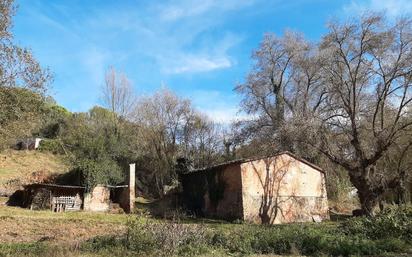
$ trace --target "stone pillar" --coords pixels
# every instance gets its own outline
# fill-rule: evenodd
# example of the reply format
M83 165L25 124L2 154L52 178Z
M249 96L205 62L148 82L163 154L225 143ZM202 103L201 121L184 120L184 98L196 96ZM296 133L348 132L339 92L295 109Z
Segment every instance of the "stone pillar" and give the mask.
M130 168L129 169L129 206L129 212L132 212L135 206L135 163L131 164L129 164Z

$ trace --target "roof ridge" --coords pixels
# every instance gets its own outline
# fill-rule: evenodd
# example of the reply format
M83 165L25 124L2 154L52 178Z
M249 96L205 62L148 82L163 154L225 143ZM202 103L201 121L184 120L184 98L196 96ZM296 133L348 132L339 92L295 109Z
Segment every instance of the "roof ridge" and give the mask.
M266 158L270 158L285 154L286 154L297 160L298 160L315 169L323 173L324 173L324 170L318 166L312 163L301 157L300 157L289 151L281 151L279 152L271 155L265 156L258 156L251 158L239 158L234 160L228 161L213 165L194 169L191 170L186 173L185 173L181 175L196 173L198 172L210 170L216 168L237 163L244 163L258 160Z

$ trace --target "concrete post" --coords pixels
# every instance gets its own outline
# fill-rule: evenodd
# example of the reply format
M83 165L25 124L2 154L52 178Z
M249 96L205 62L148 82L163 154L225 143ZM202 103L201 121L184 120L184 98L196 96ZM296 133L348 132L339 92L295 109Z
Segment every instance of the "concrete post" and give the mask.
M131 164L129 164L130 168L129 169L129 212L131 212L134 210L135 202L135 163Z

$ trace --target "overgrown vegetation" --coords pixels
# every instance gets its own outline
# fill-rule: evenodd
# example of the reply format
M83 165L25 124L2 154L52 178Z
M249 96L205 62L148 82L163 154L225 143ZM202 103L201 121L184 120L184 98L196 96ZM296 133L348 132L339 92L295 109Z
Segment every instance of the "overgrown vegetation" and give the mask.
M85 185L87 188L91 188L97 184L111 184L116 185L124 180L121 164L124 159L129 160L127 153L127 149L132 144L127 141L127 138L118 132L113 124L113 119L116 115L105 109L100 107L95 107L87 113L83 113L75 114L65 121L61 131L56 138L66 150L68 154L67 158L69 159L73 166L73 172L78 172L81 176L81 184Z
M340 225L346 235L350 235L354 234L362 236L369 239L378 239L393 238L412 242L412 206L401 206L399 207L394 207L386 208L376 216L372 218L359 217L350 219Z
M51 213L37 219L47 222L46 217L55 220L75 219L80 218L84 215L88 222L108 222L113 226L127 225L123 233L95 237L86 241L63 245L59 244L51 244L46 240L42 242L0 244L0 256L73 256L82 255L101 256L228 256L271 255L338 256L398 256L410 253L412 249L411 239L412 219L412 207L402 206L389 208L373 218L367 217L352 218L340 223L329 222L312 224L294 224L267 226L211 222L204 220L154 220L135 216L113 215L109 217L103 214L66 214L60 217L51 217Z
M130 222L128 226L128 233L121 237L108 237L96 238L83 246L83 250L93 252L114 247L124 247L124 253L145 254L156 256L191 256L215 252L225 253L229 255L274 254L294 254L310 256L349 256L370 255L374 256L391 253L404 253L412 250L411 240L412 216L412 207L402 207L400 208L392 208L372 218L365 217L351 219L339 225L335 223L311 224L298 224L263 226L242 224L238 225L231 224L214 226L203 224L186 224L175 222L167 223L142 223L137 220Z

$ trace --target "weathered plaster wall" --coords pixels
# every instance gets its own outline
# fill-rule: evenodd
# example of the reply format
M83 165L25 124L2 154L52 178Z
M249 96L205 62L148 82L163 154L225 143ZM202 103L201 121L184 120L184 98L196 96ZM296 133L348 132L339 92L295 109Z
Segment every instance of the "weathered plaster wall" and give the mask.
M240 175L240 165L231 165L207 171L202 171L191 174L184 175L181 180L183 188L183 199L186 207L191 211L197 215L204 216L213 217L231 220L236 219L241 219L243 216L242 205L241 201L242 197Z
M84 202L84 210L89 211L104 212L109 211L110 207L110 191L107 187L101 186L97 185L99 186L94 187L91 193L85 193Z
M328 218L328 209L324 174L310 166L294 158L287 154L283 154L278 156L244 163L240 165L241 169L243 215L245 220L256 223L269 223L273 224L277 223L298 222L310 221L320 218L324 219Z
M227 166L218 172L216 172L214 176L209 177L208 181L209 189L204 196L205 201L204 212L211 216L218 217L231 220L243 218L242 199L240 168L241 165L235 164ZM217 187L212 186L214 183Z

